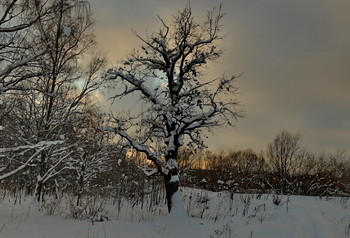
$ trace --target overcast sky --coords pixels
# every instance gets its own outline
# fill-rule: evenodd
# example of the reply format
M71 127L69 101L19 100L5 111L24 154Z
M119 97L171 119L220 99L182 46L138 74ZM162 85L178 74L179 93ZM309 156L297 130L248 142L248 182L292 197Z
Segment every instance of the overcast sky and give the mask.
M209 68L208 75L218 76L225 72L229 74L243 74L237 84L241 93L238 98L244 106L246 118L241 119L234 129L223 129L215 133L208 141L210 148L225 148L240 149L251 148L256 150L265 149L268 142L272 141L275 136L284 129L301 135L303 145L313 152L332 152L338 149L350 149L350 0L223 0L225 16L223 22L224 30L228 35L221 45L225 50L224 56L217 63ZM131 30L135 30L142 35L158 29L159 24L157 14L166 20L170 20L172 15L180 8L185 7L189 0L90 0L96 19L96 33L100 48L104 49L112 65L125 56L127 51L138 47L142 44L136 39ZM195 16L200 20L206 11L217 5L222 1L205 0L190 0Z

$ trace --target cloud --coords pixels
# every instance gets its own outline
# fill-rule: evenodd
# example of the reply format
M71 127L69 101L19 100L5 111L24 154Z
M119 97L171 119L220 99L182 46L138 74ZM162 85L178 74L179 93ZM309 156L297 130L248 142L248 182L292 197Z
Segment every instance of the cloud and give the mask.
M215 77L225 72L227 75L244 73L237 83L242 93L239 98L245 106L247 118L242 119L235 129L218 132L209 143L217 147L255 148L262 149L283 129L302 134L304 145L316 150L343 148L350 151L350 111L349 107L350 97L350 69L348 65L350 50L350 16L348 12L350 5L349 0L313 0L307 1L281 0L237 0L233 1L226 0L223 5L226 13L223 30L229 33L222 44L225 51L224 55L216 64L210 65L207 77ZM105 0L101 1L90 0L97 17L96 31L100 44L109 54L112 63L126 56L125 52L141 45L132 33L131 28L144 35L160 27L156 14L168 21L177 10L188 4L187 0L176 1L168 0L164 1L156 0L143 1L139 0ZM196 17L202 17L208 9L218 5L220 1L200 0L190 0Z

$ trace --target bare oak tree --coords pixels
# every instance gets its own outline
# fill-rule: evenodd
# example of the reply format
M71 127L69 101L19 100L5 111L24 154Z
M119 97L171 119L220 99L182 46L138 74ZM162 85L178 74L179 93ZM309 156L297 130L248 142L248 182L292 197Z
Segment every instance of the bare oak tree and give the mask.
M158 17L162 25L159 31L144 37L134 32L143 44L140 50L132 52L120 67L108 70L107 77L114 85L116 90L114 99L133 94L139 95L143 103L143 110L135 119L129 117L119 118L114 121L115 124L101 129L113 131L126 140L130 147L146 154L148 160L152 161L156 169L144 169L147 175L158 173L164 177L168 210L171 211L173 195L178 191L179 183L179 174L177 160L180 147L185 144L204 148L203 131L227 125L234 126L235 121L242 116L242 111L234 97L238 89L233 85L236 80L236 76L228 77L224 76L214 79L208 79L203 72L208 63L215 61L222 55L223 51L217 44L224 38L221 32L221 21L224 15L220 7L207 12L205 22L199 23L194 20L191 7L187 7L178 11L169 25L164 19Z

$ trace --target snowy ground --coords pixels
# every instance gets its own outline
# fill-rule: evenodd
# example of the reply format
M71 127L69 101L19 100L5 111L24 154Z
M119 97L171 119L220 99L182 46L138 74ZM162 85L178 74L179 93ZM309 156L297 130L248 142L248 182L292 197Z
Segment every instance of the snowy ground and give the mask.
M0 238L60 238L64 237L81 238L101 238L174 237L189 237L196 238L211 237L216 238L221 237L225 238L238 237L278 237L299 238L306 237L329 238L350 237L350 201L343 198L327 198L292 196L277 197L272 195L262 195L236 194L232 197L227 192L215 193L202 190L183 189L182 196L184 201L180 205L185 204L187 211L197 218L191 218L186 215L185 209L177 209L172 215L164 217L154 214L146 217L142 211L135 210L118 214L113 213L114 208L111 204L106 212L109 217L109 221L93 222L89 220L76 220L66 217L63 212L59 215L45 215L45 210L39 211L38 205L31 199L21 199L21 204L14 204L13 198L1 198L0 203ZM131 218L130 213L137 214L143 218L139 218L139 222L135 222L135 217Z

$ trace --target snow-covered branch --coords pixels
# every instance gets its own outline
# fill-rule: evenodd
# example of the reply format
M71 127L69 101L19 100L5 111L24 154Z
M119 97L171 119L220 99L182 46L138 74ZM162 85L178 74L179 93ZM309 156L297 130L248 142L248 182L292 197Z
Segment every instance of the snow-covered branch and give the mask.
M150 177L158 173L159 172L157 168L153 168L143 167L139 166L139 169L148 177Z
M25 145L13 147L5 148L0 148L0 153L13 152L15 152L21 150L29 149L42 148L46 148L50 146L56 145L64 143L64 141L62 140L59 140L55 141L43 141L36 143L38 144Z
M13 175L17 173L25 168L35 159L39 156L41 152L47 149L48 147L56 145L61 144L64 142L62 141L44 141L36 144L32 145L19 146L10 148L0 148L0 153L16 152L28 149L36 149L36 151L22 164L15 169L12 170L4 174L0 175L0 180L4 179ZM2 168L2 171L6 170L7 167L3 167L5 168ZM2 156L0 157L6 157L6 155Z
M41 56L47 52L47 48L40 50L33 54L15 62L11 64L10 64L0 71L0 77L3 78L7 77L11 72L19 67L23 66L27 64L33 60ZM12 86L19 83L21 81L28 78L29 77L21 77L19 78L13 78L15 79L9 81L5 81L0 89L0 92L6 92Z
M150 99L154 104L158 104L161 105L160 101L159 100L149 88L145 85L143 80L138 79L138 78L131 74L125 74L122 72L111 69L110 68L107 72L107 79L111 80L116 79L119 77L135 87L132 91L138 90L139 91L146 97Z

